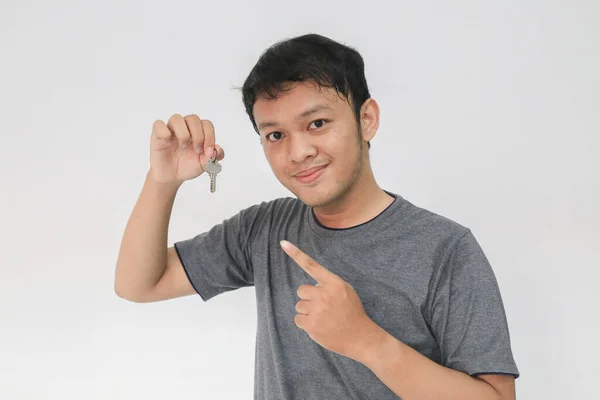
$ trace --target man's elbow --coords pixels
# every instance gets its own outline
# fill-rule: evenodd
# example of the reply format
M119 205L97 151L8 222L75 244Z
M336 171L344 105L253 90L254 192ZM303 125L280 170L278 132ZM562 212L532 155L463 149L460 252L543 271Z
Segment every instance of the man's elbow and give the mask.
M120 298L121 298L128 301L136 303L144 303L148 302L147 297L148 296L143 296L139 294L133 293L129 290L124 289L119 285L115 279L114 290L115 294Z

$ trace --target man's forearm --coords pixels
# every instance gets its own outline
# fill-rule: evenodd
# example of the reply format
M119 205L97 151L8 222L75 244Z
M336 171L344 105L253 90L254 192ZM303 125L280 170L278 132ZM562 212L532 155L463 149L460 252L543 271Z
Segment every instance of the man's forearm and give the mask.
M367 347L359 360L366 366L388 387L396 394L404 400L501 400L501 396L491 385L486 382L459 371L442 366L436 363L400 341L381 328L377 326L371 336L373 345Z

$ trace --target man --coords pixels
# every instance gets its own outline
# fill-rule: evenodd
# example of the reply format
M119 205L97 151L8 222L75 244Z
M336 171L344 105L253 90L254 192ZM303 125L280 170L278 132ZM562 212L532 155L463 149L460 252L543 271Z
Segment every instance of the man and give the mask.
M135 302L153 302L197 293L206 301L219 294L245 286L255 286L258 311L255 376L255 399L449 399L498 400L515 398L514 379L520 375L511 352L509 332L501 295L491 266L469 228L417 206L397 194L379 188L370 167L369 148L379 124L379 104L369 95L362 58L356 50L319 35L311 34L276 43L262 55L242 86L243 99L248 115L261 140L264 153L277 179L298 198L280 198L249 207L204 233L167 248L167 229L174 199L181 184L202 174L204 166L214 157L222 161L225 151L216 143L213 124L194 115L173 115L167 123L155 121L151 138L151 168L125 231L116 268L115 291L119 296Z

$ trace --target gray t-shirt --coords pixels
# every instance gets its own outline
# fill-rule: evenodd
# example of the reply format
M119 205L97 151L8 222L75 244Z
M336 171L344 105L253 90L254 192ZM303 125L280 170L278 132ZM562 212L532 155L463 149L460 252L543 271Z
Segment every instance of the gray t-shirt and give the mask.
M280 240L285 239L293 243L316 261L349 283L357 292L369 317L396 338L441 365L473 375L485 373L520 375L512 355L508 325L498 284L490 263L470 230L456 222L415 205L397 194L386 192L396 198L391 205L369 222L348 229L331 229L319 224L312 209L295 198L281 198L249 207L198 236L174 244L192 285L204 301L224 292L247 286L255 286L257 310L254 398L263 400L314 399L375 400L398 399L367 367L360 363L321 347L294 323L297 288L303 284L317 284L280 247Z

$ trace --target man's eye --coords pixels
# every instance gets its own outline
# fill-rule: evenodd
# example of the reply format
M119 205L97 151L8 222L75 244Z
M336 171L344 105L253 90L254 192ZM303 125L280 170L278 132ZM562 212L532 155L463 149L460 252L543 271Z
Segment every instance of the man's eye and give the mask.
M280 139L282 134L281 132L273 132L267 135L266 136L267 140L272 141L270 142L276 141Z
M323 119L319 119L314 121L311 123L311 127L314 123L315 124L317 125L315 126L317 129L322 127L326 122L330 122L327 120Z

